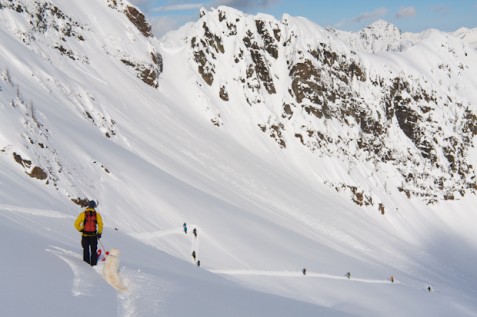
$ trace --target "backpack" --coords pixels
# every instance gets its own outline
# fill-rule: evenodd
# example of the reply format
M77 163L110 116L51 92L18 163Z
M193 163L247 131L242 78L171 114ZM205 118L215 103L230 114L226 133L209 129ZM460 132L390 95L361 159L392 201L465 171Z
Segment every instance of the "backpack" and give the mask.
M94 210L85 210L85 219L83 225L83 232L89 234L87 233L92 234L96 233L96 226L97 222L96 217L96 211Z

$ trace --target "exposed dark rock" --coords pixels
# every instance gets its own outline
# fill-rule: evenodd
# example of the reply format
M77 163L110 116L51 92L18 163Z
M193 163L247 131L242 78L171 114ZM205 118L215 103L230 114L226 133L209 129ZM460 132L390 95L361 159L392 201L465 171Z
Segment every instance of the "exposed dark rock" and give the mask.
M293 79L291 86L295 97L298 103L301 103L305 98L309 99L312 103L317 104L321 103L324 90L324 87L320 85L320 78L321 80L320 72L312 63L310 60L306 60L303 62L297 63L291 67L289 74Z
M152 31L151 30L151 26L146 20L144 14L143 14L136 8L131 6L127 6L124 12L128 18L138 29L145 37L152 37L153 35Z
M48 175L43 169L37 166L36 165L28 175L30 176L30 177L38 179L43 180L47 179Z
M161 73L163 72L163 59L161 55L161 54L155 52L151 52L151 57L154 64L158 66L158 72Z
M200 21L205 34L193 37L190 42L201 77L211 86L215 77L230 79L222 72L217 56L226 50L234 52L231 60L238 75L233 80L241 85L243 98L251 106L273 100L272 94L283 96L282 107L270 103L264 106L272 108L268 123L258 123L261 130L284 149L288 142L296 142L317 155L331 157L351 162L365 160L375 165L377 172L383 162L400 174L403 180L398 189L407 197L421 197L430 203L470 192L476 193L476 174L467 156L477 132L477 116L460 100L444 91L435 91L427 80L403 72L398 75L384 72L377 75L365 67L355 52L340 48L331 41L318 43L301 38L285 23L275 23L258 18L238 24L241 19L232 19L223 11L214 15L217 23L209 23L206 18ZM373 204L373 193L366 193L355 186L347 185L347 189L352 195L354 201L359 205ZM288 67L288 75L275 71L276 59ZM453 117L442 118L442 107L448 108ZM391 144L396 135L404 141L401 145ZM451 65L441 64L440 70L451 72ZM219 97L225 100L224 88L220 87ZM230 37L225 42L215 33ZM377 204L378 210L384 214L384 206ZM222 31L214 27L219 23L223 26Z
M31 160L27 160L22 158L20 155L15 152L13 154L14 159L16 162L24 167L29 169L30 168L32 164Z
M254 69L257 76L261 83L262 83L269 94L275 94L276 92L272 77L270 73L269 66L267 63L265 58L261 55L262 50L259 46L257 42L253 38L253 33L249 31L243 39L244 44L248 48L254 63Z
M123 58L121 61L126 65L132 67L136 71L137 77L150 86L155 88L159 88L159 77L162 71L162 63L158 65L156 63L142 62L137 61L135 62Z
M145 18L144 14L140 12L137 8L126 3L122 0L107 0L108 5L109 7L125 14L126 16L141 33L146 37L152 37L153 35L151 26Z
M367 194L361 189L356 186L340 183L338 184L327 184L339 192L346 192L350 194L353 202L359 206L375 206L375 204L372 196ZM385 207L383 203L378 203L376 207L383 215Z
M201 25L204 31L204 35L200 39L194 36L191 41L191 47L193 51L194 60L198 65L198 71L201 75L203 79L208 85L212 85L214 80L215 66L214 62L216 59L215 54L222 54L225 52L221 37L217 35L212 33L205 22ZM213 49L215 53L211 50Z
M77 197L79 198L70 198L72 202L81 207L87 207L90 200L86 198L81 198Z
M65 55L71 59L74 60L76 60L75 54L70 50L68 50L61 45L57 44L53 47L56 49L63 55Z
M286 143L284 139L282 131L284 130L284 125L280 123L276 124L260 124L258 125L262 132L266 132L268 131L270 137L274 139L279 145L282 148L286 148Z
M220 89L219 95L221 99L225 101L229 101L229 97L225 86L221 86Z
M221 53L223 54L225 52L221 37L217 35L212 33L205 22L204 22L202 26L204 30L204 38L206 41L206 46L214 48L215 52L217 53Z
M213 84L214 78L214 70L213 66L209 63L206 56L204 52L200 50L201 51L194 52L194 58L198 65L198 71L200 75L201 75L203 79L209 86Z
M285 104L283 105L283 109L282 118L292 119L290 118L293 116L293 112L292 108L290 104Z
M258 32L261 36L265 46L264 47L267 52L274 58L277 59L278 57L278 47L275 43L274 39L269 33L267 29L266 30L265 22L261 20L256 20L256 25Z
M82 34L84 27L78 22L74 20L63 12L55 5L49 2L34 1L32 5L27 7L16 1L10 0L8 1L3 1L1 5L1 9L9 9L24 15L28 24L26 32L17 32L16 34L25 44L29 45L32 41L36 41L36 37L37 33L44 33L48 31L53 31L62 41L66 41L66 38L76 38L77 40L84 41L84 38ZM70 49L65 49L65 51L73 51Z
M378 209L383 216L385 213L385 208L384 204L380 203L379 202Z
M29 172L27 172L32 166L32 161L30 160L23 159L20 155L15 152L14 151L13 156L15 161L19 164L23 166L25 170L30 177L35 178L42 180L47 179L48 175L43 169L37 166L34 166L32 170Z

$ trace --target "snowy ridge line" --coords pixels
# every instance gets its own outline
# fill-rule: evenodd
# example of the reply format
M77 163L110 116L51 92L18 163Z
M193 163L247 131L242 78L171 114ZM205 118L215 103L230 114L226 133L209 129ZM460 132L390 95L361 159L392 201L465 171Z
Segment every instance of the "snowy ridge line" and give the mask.
M299 271L276 271L254 270L208 270L211 272L216 274L231 275L239 275L262 276L268 276L291 277L311 277L331 279L342 280L347 280L364 283L379 284L392 284L392 282L388 280L369 279L359 278L354 278L352 277L349 279L345 276L334 275L321 273L306 273L306 275ZM395 280L394 283L400 283Z
M52 210L29 208L14 206L12 205L0 204L0 212L4 212L21 213L36 216L54 218L65 218L74 219L74 217L70 215L67 215L63 213L53 210Z

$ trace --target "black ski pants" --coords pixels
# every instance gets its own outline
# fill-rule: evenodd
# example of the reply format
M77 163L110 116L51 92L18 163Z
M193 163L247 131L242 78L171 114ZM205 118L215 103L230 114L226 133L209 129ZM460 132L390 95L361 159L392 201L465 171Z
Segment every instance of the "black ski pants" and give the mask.
M83 260L88 263L92 266L95 266L97 263L97 236L83 236L81 242L83 249Z

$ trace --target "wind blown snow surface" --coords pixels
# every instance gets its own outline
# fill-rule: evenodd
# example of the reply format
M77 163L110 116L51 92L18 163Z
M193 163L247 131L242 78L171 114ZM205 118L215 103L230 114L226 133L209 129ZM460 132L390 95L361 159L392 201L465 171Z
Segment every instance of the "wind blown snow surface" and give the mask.
M317 157L302 149L281 149L250 124L243 105L233 104L223 111L225 124L219 128L209 123L206 104L218 97L199 92L198 75L188 65L187 49L181 41L189 25L161 41L143 36L121 11L112 9L112 1L87 0L79 1L57 0L53 2L69 20L56 24L70 30L70 38L54 27L37 28L28 21L38 2L13 1L29 10L10 9L11 1L0 1L0 245L1 316L179 316L477 316L477 279L476 198L470 195L457 200L428 205L416 198L409 199L395 190L383 194L390 201L386 214L360 206L323 184L322 174L361 179L359 165L350 172L340 161ZM102 262L93 269L83 262L79 234L72 226L81 209L70 200L85 197L98 200L105 225L101 249L118 248L121 252L120 272L129 291L117 292L102 279ZM153 50L161 53L164 65L158 89L146 85L123 60L148 60ZM395 59L396 68L412 65L412 52ZM47 180L29 177L34 166L40 166L48 175ZM388 56L366 56L369 63L381 64ZM296 28L308 29L311 23L295 19ZM475 108L476 86L466 91ZM476 52L469 52L472 69L477 70ZM53 9L50 21L61 15ZM188 228L187 235L182 228L184 221ZM385 181L376 177L369 183ZM432 38L423 43L426 50ZM419 44L412 49L419 55ZM471 161L477 163L475 152Z

